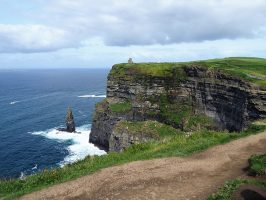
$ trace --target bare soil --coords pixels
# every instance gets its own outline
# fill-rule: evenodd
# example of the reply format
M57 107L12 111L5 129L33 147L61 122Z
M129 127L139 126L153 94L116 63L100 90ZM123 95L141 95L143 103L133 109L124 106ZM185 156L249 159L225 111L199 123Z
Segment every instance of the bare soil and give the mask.
M21 199L28 200L46 199L87 200L116 200L121 199L128 200L132 199L137 200L150 200L154 199L167 200L201 200L205 199L223 185L225 181L246 175L244 170L248 165L248 159L252 154L266 153L266 132L236 140L226 144L213 147L203 152L197 153L189 157L183 158L177 157L134 162L101 170L93 174L79 178L76 180L53 186L49 188L21 197Z

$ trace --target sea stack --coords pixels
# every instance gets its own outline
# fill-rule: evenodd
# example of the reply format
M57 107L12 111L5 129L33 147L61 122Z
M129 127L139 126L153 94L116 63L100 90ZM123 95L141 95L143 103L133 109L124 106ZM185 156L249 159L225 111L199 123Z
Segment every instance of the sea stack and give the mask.
M75 124L73 115L72 110L69 106L66 117L66 128L67 126L66 131L69 132L75 132Z

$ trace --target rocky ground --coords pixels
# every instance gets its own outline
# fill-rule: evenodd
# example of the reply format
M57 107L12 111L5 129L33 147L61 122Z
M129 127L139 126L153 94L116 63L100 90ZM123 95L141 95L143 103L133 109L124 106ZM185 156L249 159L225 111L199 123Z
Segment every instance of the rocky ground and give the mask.
M101 170L94 174L82 177L76 180L68 182L45 189L22 197L21 199L27 200L32 199L90 199L94 200L101 199L107 200L116 199L165 199L194 200L205 199L223 185L225 181L236 178L240 176L245 176L245 169L248 165L248 159L252 154L266 153L266 132L260 134L251 136L211 148L206 151L198 153L186 158L168 158L145 161L140 161Z

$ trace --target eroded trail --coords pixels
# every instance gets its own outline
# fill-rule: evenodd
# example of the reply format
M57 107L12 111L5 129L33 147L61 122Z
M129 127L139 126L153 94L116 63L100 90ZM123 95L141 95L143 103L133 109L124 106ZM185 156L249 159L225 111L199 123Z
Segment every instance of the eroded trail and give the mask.
M266 132L254 135L225 144L213 147L204 152L198 153L186 158L169 158L146 161L140 161L101 170L94 174L80 178L76 180L57 185L44 190L27 195L21 198L22 199L77 199L89 199L93 200L102 199L106 200L115 199L148 199L146 200L155 199L166 200L170 199L177 200L184 200L193 199L197 200L204 199L219 188L227 180L235 178L244 174L243 169L248 166L247 160L252 154L266 153Z

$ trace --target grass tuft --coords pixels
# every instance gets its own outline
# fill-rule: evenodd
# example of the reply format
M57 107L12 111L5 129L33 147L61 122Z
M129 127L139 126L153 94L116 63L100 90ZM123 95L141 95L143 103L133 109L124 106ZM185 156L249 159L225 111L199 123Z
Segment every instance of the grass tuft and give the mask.
M126 132L132 135L137 135L142 134L153 137L154 138L160 138L167 137L167 136L171 137L175 135L182 134L182 132L168 125L160 123L161 122L156 121L152 121L150 120L137 122L129 121L122 120L115 125L114 130L114 131L119 132Z
M257 176L261 176L266 175L266 154L262 154L264 155L255 155L251 157L249 161L250 167L250 169L249 169L251 173L252 174Z
M129 102L124 102L122 103L111 104L110 103L109 108L112 112L118 113L121 113L131 111L132 107L132 104Z

